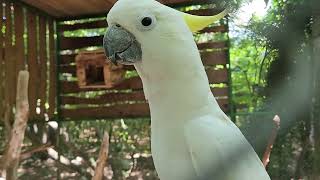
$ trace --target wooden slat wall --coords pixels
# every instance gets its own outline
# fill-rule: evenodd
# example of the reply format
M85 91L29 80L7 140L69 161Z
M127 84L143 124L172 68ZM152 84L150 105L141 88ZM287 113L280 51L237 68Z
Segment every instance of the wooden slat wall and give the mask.
M60 45L61 51L59 68L62 79L59 81L61 89L60 93L61 105L61 116L65 119L83 119L106 118L124 118L149 117L149 107L144 97L141 80L137 75L126 79L119 85L112 89L80 89L77 83L75 59L77 52L91 46L98 47L102 47L103 34L92 37L67 37L66 34L70 34L74 31L82 29L95 29L102 28L104 29L108 26L104 18L99 20L77 23L76 24L64 23L59 24L58 32L61 34ZM221 107L225 112L229 111L229 102L228 95L229 91L228 82L229 82L227 65L228 51L227 43L224 41L206 41L198 44L203 63L205 66L210 84L225 84L219 88L212 88L212 91ZM209 27L201 31L201 34L206 33L210 35L214 33L226 33L227 29L225 25L216 25L218 26ZM210 9L191 11L190 13L198 15L207 15L217 11ZM135 70L133 66L127 66L124 68L131 71Z
M48 117L53 118L56 106L55 101L49 101L49 99L54 99L57 95L49 92L50 87L57 87L51 84L57 81L49 81L49 78L56 78L56 74L51 74L54 70L56 66L55 53L55 49L50 44L54 44L55 31L53 29L54 20L49 17L42 16L26 7L24 7L19 3L14 3L10 0L1 0L0 2L1 6L0 11L1 18L0 29L5 29L5 34L0 30L0 120L4 119L4 110L7 109L12 110L15 105L17 77L19 71L27 69L30 73L29 88L30 119L36 119L43 120ZM13 112L10 112L10 118L12 119ZM52 27L51 31L48 29ZM47 106L48 103L50 107Z

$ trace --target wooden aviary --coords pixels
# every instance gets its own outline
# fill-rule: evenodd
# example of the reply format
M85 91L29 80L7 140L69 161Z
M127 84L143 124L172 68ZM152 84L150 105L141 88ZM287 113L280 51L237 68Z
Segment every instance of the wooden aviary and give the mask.
M91 47L101 47L103 40L103 34L95 36L90 35L78 37L71 37L64 35L68 32L96 29L102 28L106 30L107 24L104 19L91 20L93 21L75 23L71 25L66 21L61 21L58 27L58 31L60 35L59 47L61 52L67 51L71 53L65 54L61 53L59 74L63 77L59 82L60 89L59 94L61 104L60 115L64 120L95 118L99 119L104 118L128 118L149 117L150 115L148 103L145 99L141 80L133 66L122 66L128 75L124 79L107 89L100 84L92 86L90 79L86 79L86 67L90 62L83 60L83 64L79 65L79 57L83 49ZM228 113L232 112L230 96L230 75L228 67L229 65L228 44L227 40L222 41L208 40L197 43L208 76L209 82L212 86L212 90L221 108ZM215 33L225 34L229 31L225 21L205 29L198 34L205 34L212 37ZM102 57L103 52L97 52L91 53L91 59L95 56L96 60L90 60L96 62L101 69L92 73L99 72L100 77L96 78L102 83L106 76L102 74L101 68L106 59ZM188 13L198 15L211 15L218 12L214 9L206 8L203 9L188 11ZM95 91L98 95L94 97L80 97L79 94L88 91ZM87 55L87 58L82 59L90 59Z
M115 65L113 64L107 59L103 50L97 50L93 51L83 51L79 53L76 57L77 75L78 80L78 84L80 88L111 88L120 83L124 80L125 72L126 72L121 64Z

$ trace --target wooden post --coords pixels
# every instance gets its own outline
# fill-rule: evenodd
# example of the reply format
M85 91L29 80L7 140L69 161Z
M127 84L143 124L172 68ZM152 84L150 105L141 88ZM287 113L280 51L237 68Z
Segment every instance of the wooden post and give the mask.
M100 149L99 156L97 161L97 165L95 170L94 177L93 176L92 180L102 180L104 176L104 168L106 164L108 156L109 142L109 136L107 132L105 132L102 144Z
M13 179L17 179L17 175L16 173L19 162L21 150L21 146L23 142L26 127L29 115L28 93L28 89L29 73L26 71L20 71L19 74L18 79L16 101L16 112L15 119L12 130L10 139L8 142L7 148L3 156L0 160L0 174L4 173L6 170L6 177L8 180Z
M269 139L267 147L265 152L263 156L262 162L265 168L266 168L268 164L270 161L270 156L273 146L274 143L277 136L278 131L280 127L280 119L278 115L276 115L273 120L273 121L275 125L272 131L271 136Z

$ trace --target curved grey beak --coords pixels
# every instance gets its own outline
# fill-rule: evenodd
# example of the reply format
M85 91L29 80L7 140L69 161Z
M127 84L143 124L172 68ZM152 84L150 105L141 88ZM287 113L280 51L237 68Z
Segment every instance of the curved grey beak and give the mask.
M112 63L116 64L118 63L127 65L131 65L138 61L142 60L142 52L140 43L136 40L135 36L120 26L118 25L111 25L113 26L109 27L105 35L104 34L103 44L105 51L106 56L110 59Z

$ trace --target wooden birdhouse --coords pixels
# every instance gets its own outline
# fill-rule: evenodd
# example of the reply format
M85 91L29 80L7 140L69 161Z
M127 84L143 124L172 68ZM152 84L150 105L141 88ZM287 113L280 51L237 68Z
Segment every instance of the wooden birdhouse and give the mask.
M112 64L106 57L103 50L97 50L93 51L84 51L79 53L76 57L77 72L78 84L80 88L111 88L122 82L124 78L125 72L122 64L116 65Z

